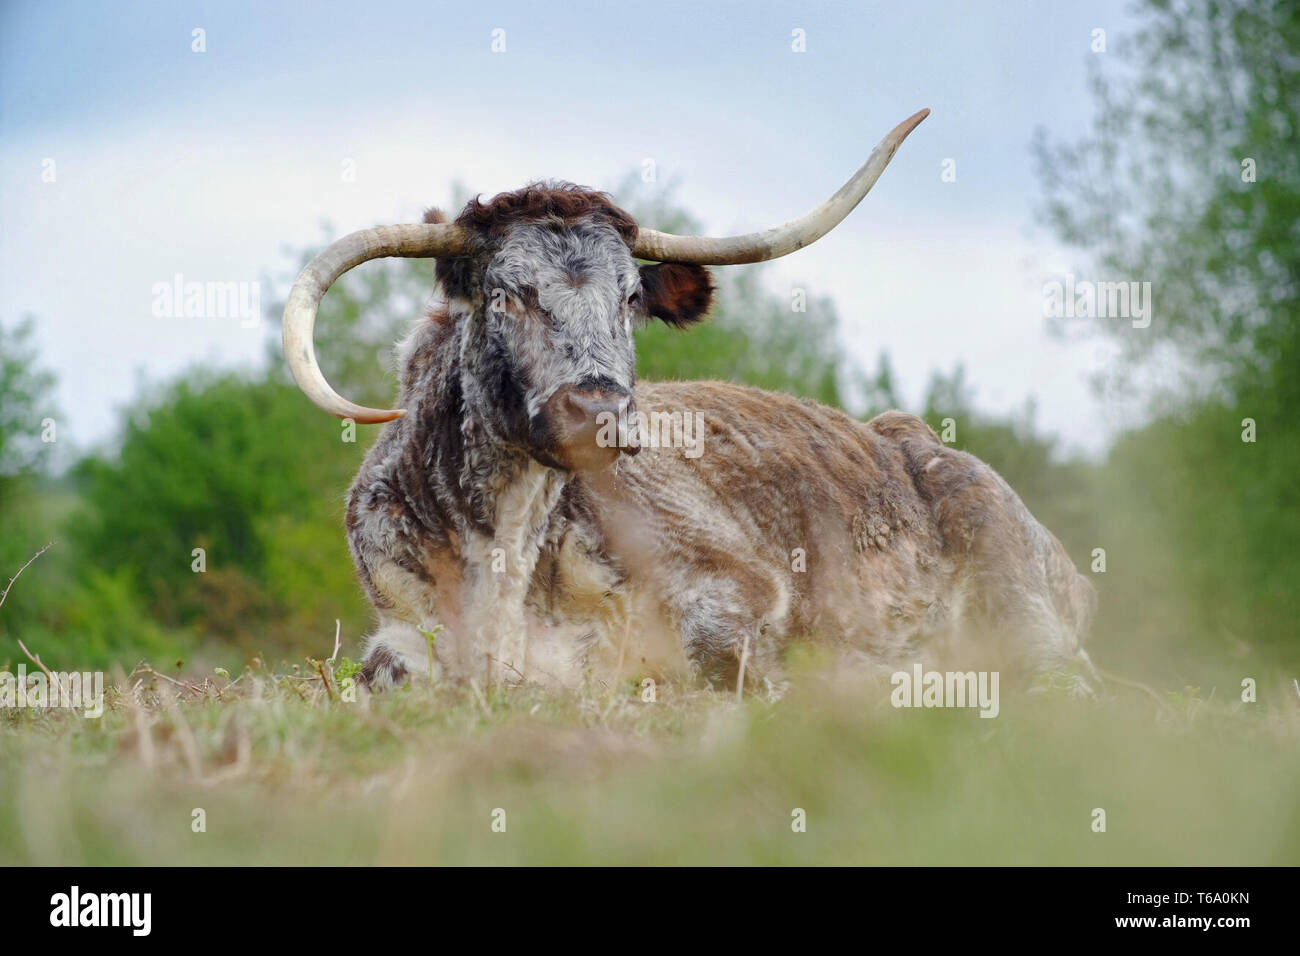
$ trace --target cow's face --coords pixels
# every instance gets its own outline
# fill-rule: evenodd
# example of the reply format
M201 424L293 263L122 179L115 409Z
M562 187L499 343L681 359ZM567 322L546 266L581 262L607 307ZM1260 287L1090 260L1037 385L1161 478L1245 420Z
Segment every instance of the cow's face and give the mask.
M636 224L601 195L573 189L531 187L484 204L472 203L456 222L474 227L483 241L480 255L439 262L439 273L452 310L468 322L465 362L473 378L469 397L503 440L522 447L543 464L579 471L605 468L621 453L633 454L639 449L634 392L636 358L633 331L652 316L681 327L704 317L713 289L704 267L674 264L639 266L629 250Z

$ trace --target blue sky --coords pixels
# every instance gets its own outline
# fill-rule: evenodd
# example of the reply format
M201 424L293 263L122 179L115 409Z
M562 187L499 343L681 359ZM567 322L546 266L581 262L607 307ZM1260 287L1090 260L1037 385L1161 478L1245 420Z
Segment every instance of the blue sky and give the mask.
M390 221L414 221L425 206L446 201L455 180L487 195L545 176L609 189L653 158L659 178L680 180L678 196L714 234L765 227L798 216L839 186L889 128L922 106L933 110L862 205L828 238L769 267L766 282L779 293L799 284L838 303L843 344L866 368L887 348L908 402L918 402L930 370L964 362L982 408L1003 412L1035 397L1041 424L1078 448L1096 451L1133 411L1099 404L1084 377L1109 359L1102 342L1054 342L1044 331L1043 281L1087 266L1033 222L1038 189L1028 142L1039 125L1058 137L1082 133L1092 114L1084 80L1093 28L1106 29L1110 47L1132 25L1119 1L1072 5L1026 0L993 3L936 0L902 3L352 3L11 3L0 12L0 321L36 315L43 361L58 373L65 434L82 446L105 438L141 379L162 380L196 361L260 362L267 332L232 320L155 318L152 287L179 274L199 282L280 279L292 263L284 249L316 243L325 219L340 232ZM190 51L195 27L206 31L206 53ZM956 160L956 182L941 181L943 160ZM790 49L795 28L806 33L806 53ZM496 29L505 30L505 53L491 51ZM41 180L47 159L55 160L55 182ZM339 174L345 160L355 167L355 182ZM263 303L283 291L263 287Z

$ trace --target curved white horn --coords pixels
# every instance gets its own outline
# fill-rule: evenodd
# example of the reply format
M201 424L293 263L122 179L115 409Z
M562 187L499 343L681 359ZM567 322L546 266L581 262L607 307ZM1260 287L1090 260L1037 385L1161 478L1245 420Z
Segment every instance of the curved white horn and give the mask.
M349 418L359 423L372 424L389 421L404 415L404 410L381 410L358 405L337 394L325 378L318 365L314 349L313 332L319 304L326 291L343 274L363 262L382 257L420 258L463 255L470 245L466 232L456 225L439 223L381 226L352 233L336 241L312 260L301 272L289 294L283 317L283 347L292 375L303 392L320 408L340 418Z
M806 246L820 238L841 222L865 196L878 179L907 135L929 115L929 109L923 109L898 125L881 140L862 167L834 195L801 218L765 231L725 238L679 236L648 229L640 229L633 247L633 255L646 260L717 265L752 263L781 257Z

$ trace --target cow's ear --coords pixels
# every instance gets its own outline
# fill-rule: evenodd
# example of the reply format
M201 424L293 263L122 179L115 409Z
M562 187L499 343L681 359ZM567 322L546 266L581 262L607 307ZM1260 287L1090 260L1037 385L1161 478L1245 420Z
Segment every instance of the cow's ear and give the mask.
M642 312L657 318L674 327L684 328L703 319L711 306L714 288L710 273L705 267L692 264L663 263L640 266Z

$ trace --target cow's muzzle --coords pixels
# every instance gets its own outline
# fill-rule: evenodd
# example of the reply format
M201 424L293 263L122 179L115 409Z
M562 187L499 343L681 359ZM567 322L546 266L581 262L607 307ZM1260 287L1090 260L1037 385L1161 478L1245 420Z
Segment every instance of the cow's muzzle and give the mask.
M637 430L635 400L628 391L615 387L586 387L566 385L560 387L542 407L539 417L544 421L550 454L562 467L575 471L595 471L608 467L621 454L635 454L641 449Z

